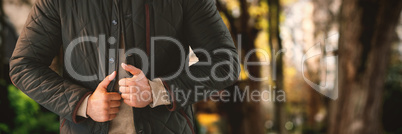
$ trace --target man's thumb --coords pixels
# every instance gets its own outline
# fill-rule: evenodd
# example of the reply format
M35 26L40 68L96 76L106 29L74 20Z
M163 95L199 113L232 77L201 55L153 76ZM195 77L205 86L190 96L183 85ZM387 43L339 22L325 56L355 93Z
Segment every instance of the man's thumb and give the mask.
M141 73L142 71L139 69L131 65L128 65L124 63L121 64L121 65L123 69L124 69L129 72L133 75L136 75Z
M114 72L106 77L99 85L100 86L104 88L102 89L106 89L109 84L116 76L116 71L114 71Z

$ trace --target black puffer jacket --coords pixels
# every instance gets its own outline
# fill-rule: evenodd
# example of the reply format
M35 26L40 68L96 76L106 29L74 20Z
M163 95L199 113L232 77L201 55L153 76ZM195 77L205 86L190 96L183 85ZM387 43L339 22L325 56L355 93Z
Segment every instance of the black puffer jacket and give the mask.
M169 79L163 79L165 86L169 91L173 104L169 106L159 106L155 108L133 108L135 126L137 134L146 133L173 133L177 134L186 133L194 133L193 113L191 105L204 97L196 95L195 85L203 86L202 90L209 91L223 89L231 84L237 79L239 70L238 57L233 41L215 6L214 0L37 0L28 18L24 29L20 36L10 62L10 76L15 85L26 94L40 104L60 116L60 133L108 133L109 122L97 123L90 119L85 119L76 115L77 110L84 98L93 91L101 80L118 66L112 58L116 57L119 52L115 44L120 44L124 41L126 51L132 48L138 48L151 57L147 59L141 58L139 53L128 54L125 61L146 71L148 79L164 78L173 74L178 71L178 75ZM181 59L187 57L190 46L194 49L202 49L211 54L211 59L204 55L205 51L195 52L200 61L209 61L213 65L198 64L190 66L187 73L185 69L180 69L182 65L188 67L187 61L182 63ZM58 55L61 48L64 53L64 75L60 76L49 68L53 58ZM180 42L185 56L181 55L180 48L171 41L163 40L157 40L160 36L172 37ZM189 76L212 78L208 80L193 79ZM185 99L187 94L176 94L179 90L189 94L189 99ZM223 79L213 79L212 76L227 77ZM117 40L108 39L114 36ZM153 58L155 62L148 62Z

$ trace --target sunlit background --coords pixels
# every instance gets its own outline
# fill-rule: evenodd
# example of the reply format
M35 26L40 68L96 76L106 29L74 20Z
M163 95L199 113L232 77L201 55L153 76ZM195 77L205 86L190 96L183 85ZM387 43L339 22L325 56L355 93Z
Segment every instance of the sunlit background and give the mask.
M331 103L339 97L337 93L338 89L338 60L339 18L342 2L341 0L217 0L216 5L236 44L240 51L242 60L257 61L270 61L269 65L245 67L242 61L242 71L239 80L236 84L241 89L249 88L250 90L269 91L270 100L257 102L200 102L194 105L198 131L203 134L245 133L249 134L268 133L314 134L327 133L330 127L331 109ZM0 28L1 34L0 41L1 51L0 106L0 133L59 133L59 117L43 108L12 85L8 77L8 60L30 10L36 0L2 0ZM402 107L402 17L400 17L391 48L390 59L386 75L382 100L374 100L384 102L378 115L384 133L391 134L402 133L401 117ZM261 82L251 80L250 77L269 78ZM247 53L255 49L261 50L246 58ZM285 101L277 101L280 94L285 97ZM309 81L321 88L315 90ZM192 64L198 59L192 55ZM55 59L55 64L59 64ZM228 90L235 88L229 87Z

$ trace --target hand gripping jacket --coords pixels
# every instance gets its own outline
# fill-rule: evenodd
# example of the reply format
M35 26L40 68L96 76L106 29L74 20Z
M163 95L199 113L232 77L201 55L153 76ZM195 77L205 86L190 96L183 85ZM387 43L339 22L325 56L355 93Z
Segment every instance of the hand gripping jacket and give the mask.
M10 76L14 84L22 91L41 105L60 116L60 133L108 133L109 122L99 123L94 121L90 118L86 119L76 115L77 110L84 98L96 89L97 85L111 70L115 70L118 64L109 58L117 57L118 52L117 45L124 41L126 50L136 48L143 51L149 58L143 58L137 53L127 55L126 62L147 71L146 76L150 79L169 76L173 74L178 74L170 79L162 80L169 93L172 104L168 106L133 108L136 133L169 134L184 134L195 133L193 112L191 104L203 99L202 96L195 96L195 85L203 86L206 91L220 90L234 83L237 79L239 70L238 56L230 34L222 20L215 6L214 0L37 0L33 7L18 41L10 62ZM212 65L194 64L188 69L192 76L199 78L207 77L211 78L211 69L217 78L227 77L227 79L211 79L206 80L192 79L184 69L179 69L189 65L181 59L186 59L189 52L189 45L194 50L201 49L209 53L210 59L204 52L195 52L200 62L209 61ZM64 74L60 76L48 67L56 55L61 55L65 57ZM152 37L170 37L179 41L180 45L168 40L158 40ZM71 70L84 77L80 79L71 74ZM109 37L117 37L114 43L110 43ZM142 68L145 62L148 62L148 68ZM218 63L227 63L214 68ZM176 94L179 90L186 94ZM102 44L102 37L107 41ZM118 39L123 36L123 40Z

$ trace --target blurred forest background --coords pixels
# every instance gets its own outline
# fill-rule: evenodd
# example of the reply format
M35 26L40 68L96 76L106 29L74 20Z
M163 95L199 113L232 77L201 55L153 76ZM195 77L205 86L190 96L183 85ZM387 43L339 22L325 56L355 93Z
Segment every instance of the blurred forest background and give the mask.
M238 82L234 86L226 88L233 93L236 86L245 89L273 92L271 101L247 102L216 102L208 101L195 104L196 114L199 134L219 134L223 133L244 134L262 134L267 133L278 134L319 134L323 133L338 134L345 134L356 133L360 134L375 133L397 134L402 133L402 81L402 19L401 14L402 0L249 0L217 0L216 5L236 44L239 48L242 60L255 61L270 61L270 64L259 66L252 65L246 66L242 64L242 71ZM0 11L0 58L1 65L0 80L0 133L59 133L59 117L39 105L13 86L8 77L8 61L29 12L35 0L1 0ZM275 101L275 94L283 90L286 96L286 101ZM262 81L255 81L249 77L266 77L270 79ZM256 52L246 55L257 48Z

